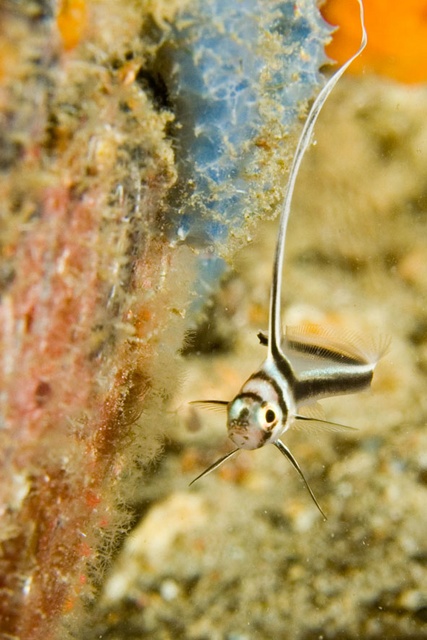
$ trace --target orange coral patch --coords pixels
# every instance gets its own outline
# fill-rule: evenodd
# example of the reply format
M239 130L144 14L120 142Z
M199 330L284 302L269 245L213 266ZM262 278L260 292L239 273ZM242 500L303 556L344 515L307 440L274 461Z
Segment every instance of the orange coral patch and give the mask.
M80 41L87 24L87 9L85 0L61 0L60 7L57 18L57 24L63 43L64 48L67 50L73 49Z
M404 3L393 3L388 0L364 0L365 19L368 36L368 44L366 50L351 66L350 71L356 74L366 70L385 75L401 82L412 83L427 81L427 67L425 62L427 58L427 0L408 0ZM360 40L360 25L358 5L354 0L328 0L321 9L324 17L328 22L339 27L326 51L329 57L341 64L349 58L357 48Z

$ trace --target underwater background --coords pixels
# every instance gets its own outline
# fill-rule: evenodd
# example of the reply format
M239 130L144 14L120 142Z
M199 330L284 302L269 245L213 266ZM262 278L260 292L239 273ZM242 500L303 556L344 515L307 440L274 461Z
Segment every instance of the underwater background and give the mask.
M325 523L293 470L272 447L243 453L189 489L188 483L228 449L224 414L197 410L187 402L206 398L231 399L265 354L255 335L266 328L277 213L290 161L308 102L320 89L331 32L314 2L226 2L109 0L16 3L8 0L0 4L1 221L0 318L1 497L0 638L171 639L243 640L268 638L333 639L425 638L427 631L427 549L426 542L427 452L425 379L427 368L426 123L427 93L423 60L426 6L414 0L402 11L375 0L365 2L370 45L351 75L341 80L322 113L298 181L288 233L282 316L285 324L316 323L373 338L391 336L391 348L378 367L371 392L323 402L328 419L358 428L352 435L292 431L285 436L329 519ZM330 1L322 10L331 24L345 24L327 54L342 62L358 39L357 5L352 23L348 2Z
M374 337L391 335L391 349L378 366L371 391L322 402L329 419L358 428L354 434L287 432L286 441L302 466L329 520L324 522L297 475L272 446L243 453L188 489L188 483L212 462L229 450L223 412L190 411L184 403L198 398L230 398L265 356L256 336L258 330L267 326L271 264L276 238L275 222L264 225L257 240L237 256L235 273L224 282L193 351L186 358L185 377L174 401L181 418L170 432L164 455L157 464L143 493L144 517L125 545L106 584L96 630L108 638L127 637L261 639L265 638L334 639L424 638L427 632L426 463L426 249L425 175L427 140L423 113L427 105L427 93L424 87L408 89L377 78L345 78L328 101L315 132L316 145L311 149L302 170L289 229L285 287L284 321L291 326L308 320ZM108 628L114 611L118 622Z

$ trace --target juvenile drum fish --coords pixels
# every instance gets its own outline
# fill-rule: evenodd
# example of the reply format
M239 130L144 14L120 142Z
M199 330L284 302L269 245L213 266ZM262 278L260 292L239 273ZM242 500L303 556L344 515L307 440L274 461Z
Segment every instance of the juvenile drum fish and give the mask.
M362 32L361 43L358 50L328 81L318 95L309 113L299 140L291 168L280 218L278 236L274 260L270 302L268 335L258 334L259 341L267 347L267 356L258 371L251 375L232 401L214 400L193 401L193 404L226 408L228 436L236 447L200 474L192 483L215 469L241 449L257 449L267 444L273 444L291 463L302 479L319 511L326 518L296 459L280 438L291 426L299 423L304 426L309 424L333 430L346 430L352 428L325 421L317 400L322 398L357 392L370 386L376 365L386 350L388 341L367 344L355 335L349 334L340 335L335 331L309 325L298 328L287 328L284 339L282 335L280 303L286 233L294 189L301 162L309 144L317 118L327 98L344 72L366 46L367 38L364 22L363 3L358 0Z

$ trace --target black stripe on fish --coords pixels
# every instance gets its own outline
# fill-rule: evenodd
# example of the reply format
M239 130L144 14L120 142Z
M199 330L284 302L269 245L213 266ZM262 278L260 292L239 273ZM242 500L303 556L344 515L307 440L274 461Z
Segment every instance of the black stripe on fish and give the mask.
M285 424L288 414L288 407L284 399L282 389L279 383L271 376L265 372L261 370L251 376L248 380L248 382L251 381L251 382L259 379L268 383L272 386L277 395L279 405L282 411L282 420Z
M373 375L373 369L369 369L364 371L354 372L337 371L333 373L319 373L314 377L298 380L294 388L295 398L298 405L311 399L358 392L368 387L372 381Z

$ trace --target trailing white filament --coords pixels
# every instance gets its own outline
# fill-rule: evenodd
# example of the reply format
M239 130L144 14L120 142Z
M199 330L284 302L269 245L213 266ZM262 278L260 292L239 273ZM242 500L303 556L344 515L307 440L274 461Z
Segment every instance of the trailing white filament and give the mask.
M280 350L281 339L282 335L281 310L282 277L285 249L286 233L294 190L301 163L305 153L310 143L313 130L322 107L335 86L350 65L363 51L367 43L367 34L364 22L364 12L362 0L358 0L362 33L361 44L356 53L346 62L340 68L328 81L317 96L308 115L302 131L291 167L281 214L273 270L270 304L269 333L270 338L268 348L271 357L276 349Z

